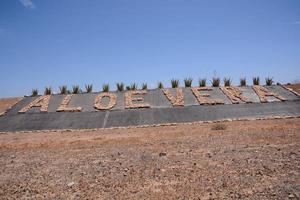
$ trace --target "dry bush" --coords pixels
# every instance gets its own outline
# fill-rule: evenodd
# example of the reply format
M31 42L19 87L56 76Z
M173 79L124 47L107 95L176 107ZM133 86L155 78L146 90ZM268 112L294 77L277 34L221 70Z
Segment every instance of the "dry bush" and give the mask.
M227 126L225 124L221 123L215 123L217 124L213 124L211 128L211 130L226 130L227 128Z

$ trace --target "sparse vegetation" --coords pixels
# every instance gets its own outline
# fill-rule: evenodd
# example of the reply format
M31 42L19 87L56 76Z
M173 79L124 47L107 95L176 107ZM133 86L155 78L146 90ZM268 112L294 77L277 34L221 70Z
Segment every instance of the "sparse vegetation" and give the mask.
M72 93L75 94L79 94L80 92L80 87L78 85L74 85L72 88Z
M68 86L64 85L59 87L60 93L61 94L67 94L68 90L67 91L67 87Z
M85 84L86 93L91 93L93 89L93 85L91 84L87 84L86 86Z
M224 78L224 86L231 86L231 84L232 80L229 78Z
M102 91L105 92L109 92L109 84L103 84Z
M246 78L240 78L240 86L246 86Z
M122 83L117 83L116 86L117 87L117 91L123 91L124 89L124 83L120 82Z
M143 83L142 86L142 90L147 90L148 88L147 83Z
M199 79L199 87L206 87L206 79Z
M164 88L163 83L162 82L158 82L158 88L160 89Z
M188 78L184 79L185 88L186 87L191 87L192 85L192 83L193 79L191 78Z
M220 83L220 78L218 77L214 77L211 82L213 87L219 87Z
M211 128L211 130L226 130L227 128L227 126L225 124L221 123L215 123L217 124L213 124Z
M258 77L253 77L253 85L259 85L260 83L260 78Z
M38 95L38 90L36 89L32 89L31 96L33 97Z
M138 86L136 83L132 83L130 86L130 90L137 90Z
M265 80L267 86L270 86L274 83L273 78L274 77L267 77Z
M52 93L52 89L49 85L49 87L45 87L44 95L51 95Z
M179 80L177 79L173 79L172 78L171 83L172 88L177 88L179 85Z

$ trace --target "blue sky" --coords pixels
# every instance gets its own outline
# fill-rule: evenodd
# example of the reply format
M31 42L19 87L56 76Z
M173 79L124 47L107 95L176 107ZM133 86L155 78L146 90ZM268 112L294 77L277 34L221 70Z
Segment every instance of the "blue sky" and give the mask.
M150 87L155 87L158 81L162 81L168 86L171 78L177 78L182 80L186 77L191 77L196 81L201 77L210 79L216 72L219 77L231 77L236 85L241 77L246 76L249 82L253 76L259 76L263 79L267 76L273 76L276 82L292 82L300 79L300 0L139 0L0 0L0 67L1 71L0 88L0 97L17 96L29 94L33 88L38 88L42 92L45 86L52 86L55 92L61 84L71 86L77 84L83 88L86 83L92 83L95 90L101 90L103 83L109 83L113 89L115 83L121 81L127 84L147 82Z

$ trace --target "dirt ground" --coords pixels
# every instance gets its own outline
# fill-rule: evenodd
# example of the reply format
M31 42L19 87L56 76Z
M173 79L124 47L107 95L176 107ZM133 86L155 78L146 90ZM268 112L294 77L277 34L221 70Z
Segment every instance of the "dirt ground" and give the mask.
M300 83L296 84L286 85L286 87L293 89L295 91L300 94Z
M12 106L18 102L23 98L19 97L14 97L12 98L1 98L0 101L0 116L8 109Z
M216 124L180 125L164 127L142 128L136 128L90 131L36 133L10 133L0 134L0 199L300 199L300 118L285 119L239 122L227 122L218 127L226 130L213 130Z

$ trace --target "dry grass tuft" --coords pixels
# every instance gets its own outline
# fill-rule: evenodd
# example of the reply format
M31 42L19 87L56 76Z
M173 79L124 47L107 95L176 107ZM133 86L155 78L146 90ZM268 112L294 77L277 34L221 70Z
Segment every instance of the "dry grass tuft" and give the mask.
M213 124L213 127L212 125L211 130L226 130L227 128L228 127L224 124L220 123L215 123L217 124Z

